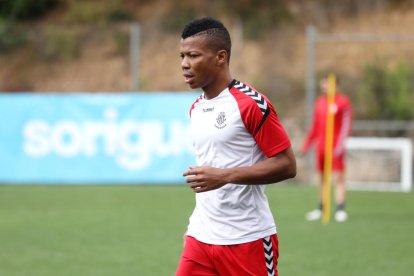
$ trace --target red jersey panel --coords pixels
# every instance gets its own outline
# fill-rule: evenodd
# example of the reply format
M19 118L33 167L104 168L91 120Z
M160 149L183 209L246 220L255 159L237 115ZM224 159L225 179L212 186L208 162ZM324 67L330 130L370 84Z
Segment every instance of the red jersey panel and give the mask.
M290 141L287 134L284 129L277 116L277 114L269 100L262 94L258 93L255 89L248 85L237 81L230 90L230 92L235 98L238 104L243 122L248 130L267 157L270 157L284 150L290 146Z

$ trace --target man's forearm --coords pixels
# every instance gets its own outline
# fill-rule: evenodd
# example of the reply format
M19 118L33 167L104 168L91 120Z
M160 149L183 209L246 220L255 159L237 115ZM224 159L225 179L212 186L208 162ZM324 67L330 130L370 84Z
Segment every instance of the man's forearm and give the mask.
M274 156L264 160L252 166L246 167L231 168L225 169L226 182L230 183L239 184L267 184L279 182L296 176L296 161L293 152L291 148L290 148Z

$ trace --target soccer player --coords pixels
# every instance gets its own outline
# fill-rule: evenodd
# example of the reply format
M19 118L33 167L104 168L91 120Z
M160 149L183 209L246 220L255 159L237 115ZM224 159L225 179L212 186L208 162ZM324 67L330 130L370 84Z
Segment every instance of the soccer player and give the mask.
M266 97L249 85L231 77L229 66L231 50L231 41L228 29L219 21L209 17L192 20L184 28L180 45L181 66L185 82L193 89L201 88L203 93L192 105L189 113L191 120L191 132L196 155L197 166L192 165L183 173L190 188L195 192L196 202L195 208L190 218L185 238L185 244L176 272L177 276L202 275L277 275L278 247L278 240L275 223L264 192L266 184L283 181L296 175L296 163L289 139L272 105Z
M347 221L348 216L345 210L346 196L345 173L345 148L346 139L351 132L352 114L351 103L345 95L336 91L334 102L334 121L332 167L336 180L336 186L335 195L336 205L335 220L339 222ZM306 214L306 219L310 221L321 219L322 213L322 191L325 151L325 142L328 102L327 95L328 83L327 76L321 79L319 84L322 94L315 103L313 119L312 125L302 146L302 154L306 154L314 141L316 144L315 150L316 154L316 165L319 176L319 185L318 190L319 204L318 208Z

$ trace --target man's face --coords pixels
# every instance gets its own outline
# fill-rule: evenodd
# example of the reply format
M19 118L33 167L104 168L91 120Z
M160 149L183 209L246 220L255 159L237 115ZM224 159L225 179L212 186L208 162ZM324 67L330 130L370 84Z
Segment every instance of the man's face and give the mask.
M328 82L326 78L322 78L324 79L321 79L319 84L320 86L321 91L323 94L327 94L328 88Z
M181 40L180 46L181 66L185 82L193 89L198 88L205 88L215 80L218 68L216 60L217 53L208 47L207 38L202 35L185 38Z

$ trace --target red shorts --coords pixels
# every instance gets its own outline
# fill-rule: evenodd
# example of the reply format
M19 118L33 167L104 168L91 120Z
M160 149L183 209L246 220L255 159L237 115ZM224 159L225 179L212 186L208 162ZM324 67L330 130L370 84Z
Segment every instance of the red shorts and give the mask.
M345 155L343 154L339 156L333 156L332 161L332 170L338 172L343 172L345 168ZM317 154L317 168L319 172L323 172L324 168L324 160L325 154L320 152L318 153Z
M245 276L252 275L259 276L278 275L277 267L278 255L278 236L275 234L268 237L255 241L241 244L231 245L214 245L202 243L190 236L186 236L184 249L176 272L176 276L235 276Z

